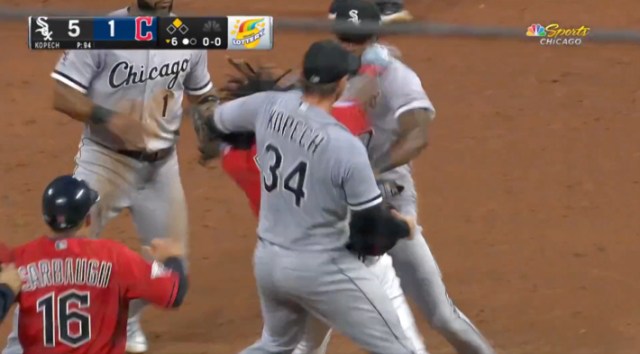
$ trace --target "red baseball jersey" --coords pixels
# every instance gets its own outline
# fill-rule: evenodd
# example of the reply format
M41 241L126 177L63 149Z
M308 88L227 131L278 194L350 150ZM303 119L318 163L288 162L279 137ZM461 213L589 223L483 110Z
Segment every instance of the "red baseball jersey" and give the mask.
M124 245L111 240L78 238L54 239L44 236L13 250L13 256L23 282L22 289L16 301L20 305L19 326L19 338L25 354L67 353L80 354L121 354L125 352L128 307L131 300L139 298L163 307L170 307L175 299L180 276L165 268L158 262L150 263Z
M255 162L256 148L255 143L250 150L240 150L230 147L226 148L223 153L222 162L223 169L236 183L245 193L250 203L252 210L257 217L260 206L260 172ZM355 135L360 136L364 143L368 144L373 133L365 112L361 105L355 102L346 102L342 101L336 103L333 107L331 114Z

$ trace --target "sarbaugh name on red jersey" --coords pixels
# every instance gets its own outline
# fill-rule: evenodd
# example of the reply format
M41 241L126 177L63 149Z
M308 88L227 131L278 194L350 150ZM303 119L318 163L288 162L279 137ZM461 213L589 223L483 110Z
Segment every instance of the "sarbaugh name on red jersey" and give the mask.
M112 273L112 263L95 259L79 258L58 258L54 259L47 259L25 265L17 268L23 281L22 291L32 291L42 288L50 287L54 286L81 285L99 288L105 288L109 285Z

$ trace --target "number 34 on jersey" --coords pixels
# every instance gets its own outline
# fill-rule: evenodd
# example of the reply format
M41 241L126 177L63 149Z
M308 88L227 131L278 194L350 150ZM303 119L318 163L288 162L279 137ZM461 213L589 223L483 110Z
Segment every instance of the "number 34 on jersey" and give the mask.
M293 165L290 169L283 171L283 155L280 149L273 144L269 143L265 147L264 153L260 156L256 156L255 161L259 168L262 172L264 189L269 193L280 191L290 193L294 204L298 207L301 206L306 196L306 190L305 185L308 169L308 162L302 160Z

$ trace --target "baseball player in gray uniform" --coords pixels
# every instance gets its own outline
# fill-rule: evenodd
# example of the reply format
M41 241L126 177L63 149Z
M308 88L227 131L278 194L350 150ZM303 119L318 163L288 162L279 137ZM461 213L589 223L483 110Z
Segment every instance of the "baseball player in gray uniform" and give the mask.
M155 238L176 237L186 244L188 235L187 207L179 173L178 159L175 148L182 116L183 94L187 94L192 103L210 105L215 98L207 64L206 52L190 50L95 50L65 52L51 75L56 82L54 96L54 109L85 125L76 160L75 176L88 182L102 197L92 214L91 237L98 237L106 223L125 209L129 210L141 241L146 246ZM172 0L139 0L131 6L111 13L108 16L166 16L171 14ZM127 352L142 353L147 351L148 343L140 327L139 316L144 303L132 304L128 325ZM15 330L10 334L4 354L22 353Z
M367 112L375 133L367 149L378 181L384 187L385 199L405 215L417 216L417 197L410 164L427 146L427 127L435 115L435 110L424 90L421 81L414 71L399 60L394 59L379 79L380 93L370 102ZM401 281L401 285L406 294L416 302L431 324L461 354L493 354L494 350L467 317L456 307L447 294L441 273L418 226L412 240L398 243L390 252L395 270ZM336 19L356 27L363 23L380 23L380 14L376 6L365 0L345 0L336 10ZM355 54L359 54L377 40L375 33L358 33L341 30L334 31L340 41Z
M358 60L335 41L321 41L313 44L305 54L302 84L302 91L263 92L228 102L217 108L213 121L214 129L224 134L255 130L257 152L256 161L263 176L258 232L259 239L254 256L254 268L258 286L264 322L262 339L242 353L291 353L302 337L308 316L316 316L346 335L371 353L414 353L411 343L406 336L391 302L375 275L344 246L358 234L395 240L410 235L414 221L393 214L384 206L362 143L328 113L346 85L347 75L357 70Z

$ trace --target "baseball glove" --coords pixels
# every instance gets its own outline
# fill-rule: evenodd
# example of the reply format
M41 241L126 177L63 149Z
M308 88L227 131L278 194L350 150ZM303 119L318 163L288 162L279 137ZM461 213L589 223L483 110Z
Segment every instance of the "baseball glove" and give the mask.
M192 106L189 113L198 141L198 147L200 154L199 163L205 166L207 162L219 156L219 143L221 140L219 136L215 133L215 128L213 125L212 118L219 101L218 97L212 96L205 96L203 100Z
M360 260L365 260L367 256L380 256L386 253L394 247L399 239L399 238L389 235L377 233L365 234L355 231L351 226L350 236L346 248L357 255ZM392 205L386 202L382 202L384 207L390 210L396 210Z
M244 59L234 59L227 56L227 62L241 75L231 75L225 84L219 91L223 102L239 98L260 92L273 90L284 91L291 89L295 87L295 77L291 77L285 80L283 79L293 71L289 69L278 75L277 72L282 71L271 65L261 65L256 69Z

